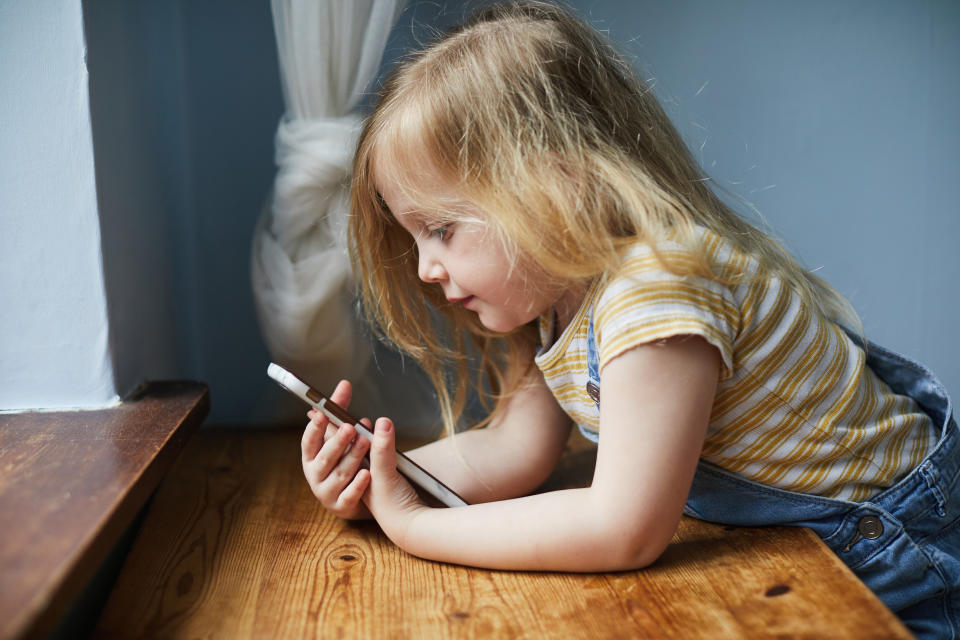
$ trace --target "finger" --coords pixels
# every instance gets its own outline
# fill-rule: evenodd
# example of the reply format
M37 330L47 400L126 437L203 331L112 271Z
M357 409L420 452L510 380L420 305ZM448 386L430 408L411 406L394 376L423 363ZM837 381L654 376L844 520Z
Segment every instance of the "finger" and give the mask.
M356 436L355 429L349 425L344 425L336 431L335 435L324 443L319 452L312 461L308 461L304 465L305 473L310 481L318 485L324 481L342 458L347 448Z
M356 473L352 480L341 492L337 501L337 510L348 511L355 509L361 502L362 497L369 486L371 478L369 470L362 469Z
M356 426L356 430L359 436L365 439L369 440L373 433L374 428L371 422L368 418L360 418Z
M378 418L374 428L374 436L371 443L370 456L371 473L375 476L382 474L387 477L396 471L395 430L392 421L388 418Z
M328 421L325 429L323 438L325 442L336 436L339 431L339 427Z
M344 489L355 477L365 459L365 455L369 449L369 443L365 438L356 437L347 447L339 460L323 481L319 489L322 494L329 502L333 503L337 501L340 494Z
M313 417L306 426L301 441L302 458L305 463L314 459L320 450L326 439L325 434L329 425L327 419L322 415L314 419Z
M325 442L335 436L339 430L339 426L333 423L327 415L321 411L313 408L312 410L308 411L307 415L321 426L321 432L323 435L322 441Z
M353 467L359 466L359 464L368 453L370 446L370 442L367 438L362 436L358 433L356 438L352 441L344 455L343 462L347 465Z
M352 394L353 392L351 383L346 380L341 380L336 387L330 397L331 400L342 408L347 409L352 399Z

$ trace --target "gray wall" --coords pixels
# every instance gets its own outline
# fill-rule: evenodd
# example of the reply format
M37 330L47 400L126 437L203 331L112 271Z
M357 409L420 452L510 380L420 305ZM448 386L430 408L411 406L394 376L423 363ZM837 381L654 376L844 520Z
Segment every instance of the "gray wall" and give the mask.
M589 17L644 62L668 111L718 185L753 203L796 256L844 293L859 311L869 338L923 360L939 375L953 395L960 394L960 340L955 329L960 312L960 179L960 82L960 3L950 0L809 0L802 2L676 0L672 2L576 2Z
M229 0L150 2L98 0L84 3L97 169L97 188L103 232L103 260L109 296L111 351L121 394L146 379L191 378L209 382L212 404L209 422L260 423L272 418L276 392L264 382L268 357L256 324L249 281L249 254L253 228L273 179L273 134L283 109L269 1Z
M849 296L863 317L869 336L928 362L955 393L960 393L960 341L950 329L959 307L955 278L960 275L958 192L958 86L955 69L960 58L960 4L950 1L623 1L581 0L572 4L626 48L656 81L656 91L716 182L754 203L795 254ZM265 0L140 2L84 1L96 172L109 310L112 363L121 394L144 378L185 377L208 381L212 391L212 422L255 423L270 419L282 394L262 374L268 355L258 334L249 283L249 250L253 227L273 178L273 135L282 107L269 3ZM69 87L83 81L82 65L60 83L54 73L65 64L83 64L75 1L61 0L56 6L0 0L1 174L5 190L0 294L19 303L4 308L0 338L0 401L10 407L11 369L31 359L96 387L79 391L81 399L109 402L112 379L104 354L106 339L96 229L91 227L90 159L83 142L85 107ZM387 58L394 59L411 43L428 37L433 24L458 20L468 3L413 0L390 40Z
M960 338L954 328L960 313L960 181L956 175L960 167L960 3L953 0L807 0L803 1L735 0L571 0L566 4L611 37L653 84L658 97L722 194L752 222L767 227L803 262L847 296L860 314L869 338L927 363L955 396L960 394ZM391 58L430 36L433 25L456 21L473 2L413 3L408 12L414 18L398 26L387 53Z

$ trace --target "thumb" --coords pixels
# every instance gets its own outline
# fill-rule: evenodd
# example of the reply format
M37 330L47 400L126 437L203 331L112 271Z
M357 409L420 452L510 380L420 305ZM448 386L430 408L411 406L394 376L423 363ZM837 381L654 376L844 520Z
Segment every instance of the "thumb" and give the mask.
M370 469L374 477L378 476L387 477L396 471L395 429L392 420L384 417L377 420L374 427L374 436L371 443L370 456Z

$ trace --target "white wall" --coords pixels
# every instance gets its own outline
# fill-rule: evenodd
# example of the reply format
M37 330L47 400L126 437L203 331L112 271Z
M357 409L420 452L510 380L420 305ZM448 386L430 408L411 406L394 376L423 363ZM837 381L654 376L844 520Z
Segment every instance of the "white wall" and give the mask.
M108 351L108 330L101 261L81 5L80 0L33 2L0 0L0 271L0 409L104 406L116 400Z

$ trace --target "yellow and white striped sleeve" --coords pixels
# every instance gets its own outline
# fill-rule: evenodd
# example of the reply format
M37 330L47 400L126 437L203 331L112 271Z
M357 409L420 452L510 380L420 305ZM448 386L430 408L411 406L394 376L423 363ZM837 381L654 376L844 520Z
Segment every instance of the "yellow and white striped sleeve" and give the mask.
M722 358L721 381L733 375L733 345L740 326L740 310L730 289L719 282L703 277L676 275L665 269L650 249L638 248L627 259L622 270L604 288L595 308L594 323L601 370L606 363L628 350L646 343L682 335L699 335L718 349ZM683 259L683 249L673 248L660 252L672 260Z

